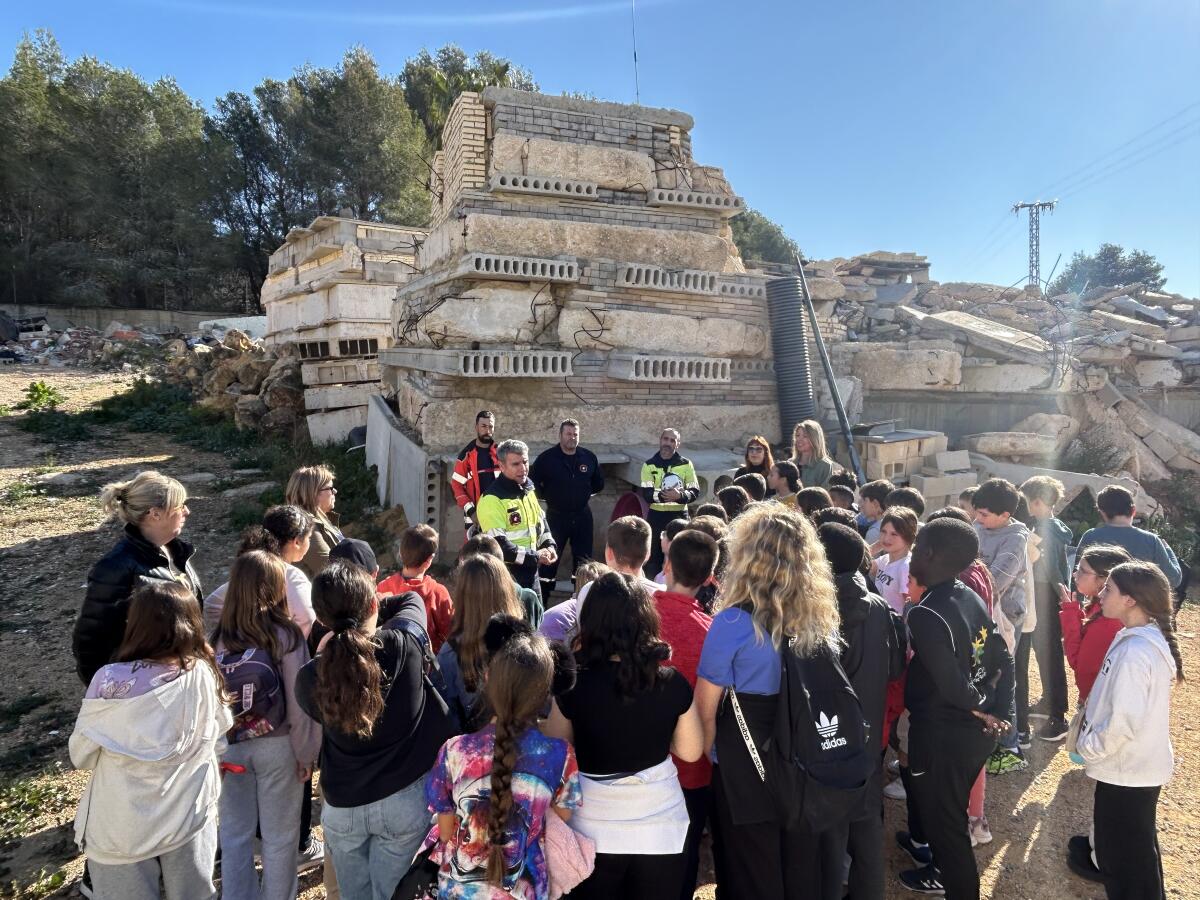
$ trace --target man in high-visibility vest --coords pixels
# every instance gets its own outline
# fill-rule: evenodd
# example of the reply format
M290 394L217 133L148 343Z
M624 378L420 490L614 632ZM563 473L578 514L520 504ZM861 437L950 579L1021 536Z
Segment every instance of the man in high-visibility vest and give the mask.
M641 470L641 492L649 507L647 519L652 529L651 555L643 570L652 578L663 568L663 554L660 537L663 529L668 522L677 518L689 519L688 505L697 499L700 492L698 480L691 461L677 453L682 440L679 431L669 427L660 434L660 451L645 462Z
M517 583L523 587L538 590L538 566L553 564L557 559L557 549L534 489L533 483L528 479L529 463L529 447L521 441L506 440L495 449L501 471L477 503L476 513L481 533L494 537L501 546L505 562Z

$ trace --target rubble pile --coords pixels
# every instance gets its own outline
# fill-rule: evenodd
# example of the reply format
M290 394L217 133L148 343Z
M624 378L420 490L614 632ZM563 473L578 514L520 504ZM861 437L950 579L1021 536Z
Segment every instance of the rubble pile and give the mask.
M14 321L5 317L6 321L0 329L0 335L7 338L0 347L0 362L8 364L37 364L58 368L83 366L105 368L122 368L131 372L154 358L165 339L163 335L147 329L140 329L114 321L102 332L87 327L71 327L61 330L52 329L44 318Z
M1106 472L1151 481L1169 478L1173 472L1200 471L1200 436L1153 411L1138 395L1196 384L1200 376L1200 300L1150 290L1138 284L1044 297L1035 289L972 283L939 283L928 279L928 260L915 254L878 252L856 257L807 263L806 272L843 397L853 422L864 392L905 390L990 393L1055 393L1061 414L1039 414L1011 424L1007 430L965 436L964 449L998 460L1037 466L1065 458L1086 459ZM821 406L832 408L827 389Z

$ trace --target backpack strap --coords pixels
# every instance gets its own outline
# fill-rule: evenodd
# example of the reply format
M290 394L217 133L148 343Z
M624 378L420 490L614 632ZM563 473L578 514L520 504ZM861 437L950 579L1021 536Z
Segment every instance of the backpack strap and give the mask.
M765 768L755 744L738 700L735 688L731 685L728 690L736 722L761 781L765 782L766 778Z

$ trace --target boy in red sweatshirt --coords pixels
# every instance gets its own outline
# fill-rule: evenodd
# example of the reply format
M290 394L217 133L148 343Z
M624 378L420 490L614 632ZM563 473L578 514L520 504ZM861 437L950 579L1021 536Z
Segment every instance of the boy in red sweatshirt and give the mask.
M377 592L381 595L395 595L410 591L417 593L423 600L426 610L429 636L432 652L436 654L449 635L453 613L453 606L448 589L427 574L439 547L438 533L431 527L422 523L405 528L398 543L398 552L403 569L377 585Z

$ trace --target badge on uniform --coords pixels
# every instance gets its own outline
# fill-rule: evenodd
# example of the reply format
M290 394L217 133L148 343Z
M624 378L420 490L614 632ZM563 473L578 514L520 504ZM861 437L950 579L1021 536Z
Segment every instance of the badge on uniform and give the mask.
M586 474L587 470L588 471L586 463L581 463L579 466L579 471Z
M522 522L522 517L519 509L510 509L508 517L508 522L510 526L519 526Z

